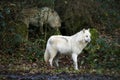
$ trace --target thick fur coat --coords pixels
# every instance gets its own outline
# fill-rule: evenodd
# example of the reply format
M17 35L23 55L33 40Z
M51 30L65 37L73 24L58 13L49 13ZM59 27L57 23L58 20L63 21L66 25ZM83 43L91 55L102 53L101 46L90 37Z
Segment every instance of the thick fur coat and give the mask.
M79 32L71 36L64 36L60 35L52 36L48 39L45 52L44 57L45 61L50 63L51 66L53 66L53 59L58 67L59 66L58 62L59 58L58 55L60 54L64 55L66 54L71 55L74 62L75 69L78 70L77 58L78 56L86 46L91 40L91 35L88 28L88 30L82 29L84 30L82 30Z

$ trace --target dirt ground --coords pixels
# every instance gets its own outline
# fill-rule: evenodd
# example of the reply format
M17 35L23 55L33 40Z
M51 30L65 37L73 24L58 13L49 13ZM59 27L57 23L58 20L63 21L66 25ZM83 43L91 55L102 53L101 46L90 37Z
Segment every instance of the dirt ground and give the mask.
M49 74L51 73L43 74L39 74L41 73L30 75L24 75L10 74L1 74L0 76L0 80L120 80L120 76L112 76L106 75L92 74L73 74L75 73L71 74L73 73L69 74L64 72L57 74Z
M100 70L88 69L86 66L84 70L84 67L82 67L77 71L74 70L72 61L70 59L68 64L68 61L65 59L61 59L64 61L60 61L60 67L58 68L50 68L50 66L46 64L42 60L35 63L29 63L26 61L15 61L11 63L7 62L9 63L3 64L1 62L0 67L0 80L120 80L120 76L118 72L110 70L105 69L101 70L100 68Z

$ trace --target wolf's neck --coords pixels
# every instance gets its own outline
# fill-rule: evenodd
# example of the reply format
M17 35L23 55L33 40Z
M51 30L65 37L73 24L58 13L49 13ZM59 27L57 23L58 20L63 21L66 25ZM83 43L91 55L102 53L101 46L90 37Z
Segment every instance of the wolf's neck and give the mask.
M74 38L72 39L77 39L79 36L79 38L82 37L82 32L81 31L71 36L72 37Z

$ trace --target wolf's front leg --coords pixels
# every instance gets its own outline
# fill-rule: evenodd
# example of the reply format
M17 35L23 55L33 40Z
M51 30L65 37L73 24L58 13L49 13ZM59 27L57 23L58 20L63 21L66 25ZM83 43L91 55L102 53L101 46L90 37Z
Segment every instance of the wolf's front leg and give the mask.
M77 58L78 55L74 53L72 54L72 58L74 62L74 66L75 70L78 70Z

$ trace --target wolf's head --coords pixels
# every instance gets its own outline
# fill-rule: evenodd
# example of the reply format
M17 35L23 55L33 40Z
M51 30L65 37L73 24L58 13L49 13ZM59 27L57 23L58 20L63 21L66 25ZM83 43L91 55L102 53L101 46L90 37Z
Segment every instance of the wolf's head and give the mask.
M90 30L88 29L84 29L82 30L83 32L83 37L85 42L87 43L91 41L91 37Z

